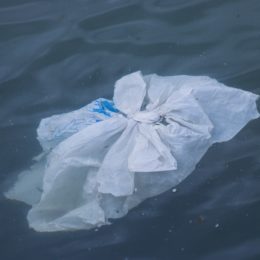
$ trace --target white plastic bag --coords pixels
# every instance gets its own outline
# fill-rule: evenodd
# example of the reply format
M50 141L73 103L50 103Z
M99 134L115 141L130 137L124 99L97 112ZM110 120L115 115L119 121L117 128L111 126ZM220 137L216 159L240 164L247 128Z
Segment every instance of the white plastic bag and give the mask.
M155 74L144 76L139 71L125 76L116 82L113 100L99 99L81 109L68 113L54 116L42 120L37 131L39 141L43 148L43 154L31 169L21 173L15 185L6 194L7 198L20 200L32 205L28 215L29 226L38 231L53 231L87 229L107 224L109 219L121 217L145 199L159 194L177 185L192 172L198 162L212 144L229 140L236 134L251 120L259 117L256 105L257 95L241 90L228 87L208 77L180 76L160 77Z

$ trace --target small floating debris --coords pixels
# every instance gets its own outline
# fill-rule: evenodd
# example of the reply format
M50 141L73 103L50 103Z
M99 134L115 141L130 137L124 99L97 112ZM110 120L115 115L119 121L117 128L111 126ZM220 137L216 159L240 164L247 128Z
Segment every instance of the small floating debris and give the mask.
M206 219L206 217L202 215L199 215L197 219L197 223L200 224L201 224L205 223Z

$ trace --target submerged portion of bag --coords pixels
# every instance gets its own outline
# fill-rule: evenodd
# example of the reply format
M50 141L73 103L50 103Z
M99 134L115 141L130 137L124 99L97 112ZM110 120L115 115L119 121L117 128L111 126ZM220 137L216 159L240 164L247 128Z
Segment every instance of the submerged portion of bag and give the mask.
M68 113L53 116L42 120L37 131L39 141L43 149L42 155L37 157L35 164L28 170L21 173L13 187L5 194L8 198L22 201L33 206L28 214L29 226L38 231L54 231L88 229L108 224L110 219L122 217L131 209L147 198L158 195L177 185L191 173L201 158L213 143L227 141L235 135L251 120L259 117L256 105L257 95L244 91L226 86L209 77L201 76L176 76L162 77L155 74L143 76L141 72L136 72L125 76L117 81L115 85L113 101L101 98L78 110Z

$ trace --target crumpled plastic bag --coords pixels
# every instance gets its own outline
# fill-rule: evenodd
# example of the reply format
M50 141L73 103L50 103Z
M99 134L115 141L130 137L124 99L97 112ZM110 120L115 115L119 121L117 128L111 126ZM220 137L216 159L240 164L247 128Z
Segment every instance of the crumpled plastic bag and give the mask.
M227 141L235 135L251 120L259 117L256 105L257 95L237 89L228 87L208 77L202 76L176 76L162 77L155 74L144 76L139 71L125 76L118 80L115 85L113 101L101 98L78 110L68 113L53 116L42 120L37 131L39 141L43 149L43 153L35 159L36 163L29 170L22 172L14 186L5 194L8 198L23 201L33 206L27 216L30 227L38 231L53 231L87 229L110 223L109 220L124 216L127 212L145 199L159 194L177 185L193 171L197 163L213 143Z

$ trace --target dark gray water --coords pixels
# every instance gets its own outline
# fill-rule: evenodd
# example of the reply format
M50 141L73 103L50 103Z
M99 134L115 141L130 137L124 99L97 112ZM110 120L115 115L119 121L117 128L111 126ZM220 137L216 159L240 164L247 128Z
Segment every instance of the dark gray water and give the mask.
M152 0L148 1L112 0L0 0L0 180L2 192L12 181L17 173L31 164L31 158L40 152L40 147L36 140L36 128L41 118L78 108L98 97L112 98L114 81L123 75L139 69L145 74L154 73L165 75L186 74L211 76L228 85L260 94L260 0ZM193 174L177 187L177 192L167 192L158 197L150 199L129 213L126 217L98 230L66 233L37 233L29 229L26 222L27 206L21 203L8 201L0 197L0 259L52 260L102 260L185 259L220 260L260 259L260 120L249 123L232 141L213 146L202 160Z

